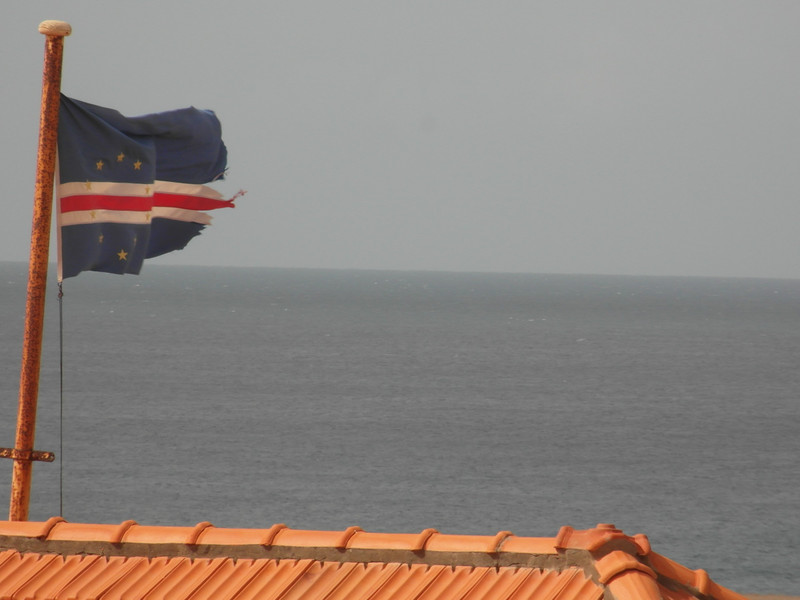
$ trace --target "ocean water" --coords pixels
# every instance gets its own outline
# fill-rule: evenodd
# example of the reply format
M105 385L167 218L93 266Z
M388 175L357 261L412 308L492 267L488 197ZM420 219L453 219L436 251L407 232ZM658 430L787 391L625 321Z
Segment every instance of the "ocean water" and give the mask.
M608 521L630 534L647 533L653 549L742 593L800 593L800 280L784 280L195 268L147 264L141 277L86 273L66 282L63 306L63 439L60 435L58 303L54 283L49 286L36 448L58 452L64 463L35 464L31 519L43 520L60 512L70 521L190 525L207 520L220 527L267 527L277 522L304 529L342 529L353 524L374 531L415 532L431 526L445 533L493 534L502 529L529 536L554 536L562 525L585 528ZM0 262L0 445L13 446L27 265ZM12 461L0 461L0 497L8 497Z

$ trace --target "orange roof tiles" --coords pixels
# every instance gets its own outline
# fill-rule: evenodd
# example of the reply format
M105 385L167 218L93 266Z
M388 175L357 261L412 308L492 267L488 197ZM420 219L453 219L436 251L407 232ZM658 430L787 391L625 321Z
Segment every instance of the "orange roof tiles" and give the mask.
M645 600L650 599L677 600L745 600L741 596L714 583L703 570L693 571L653 552L645 535L628 536L608 523L583 531L563 527L556 537L541 538L519 537L505 531L492 536L447 535L430 529L412 535L365 532L355 526L342 531L306 531L275 525L267 529L223 529L204 522L192 527L141 526L132 521L111 525L69 523L57 517L45 522L0 522L0 599L55 598L146 598L195 599L336 600L586 600Z

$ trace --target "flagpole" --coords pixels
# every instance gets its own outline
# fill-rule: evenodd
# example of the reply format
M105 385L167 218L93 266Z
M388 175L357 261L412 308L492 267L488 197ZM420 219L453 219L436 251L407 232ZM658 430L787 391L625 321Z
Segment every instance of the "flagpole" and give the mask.
M42 90L39 139L27 292L26 314L20 382L17 426L11 489L9 521L24 521L28 519L32 469L32 461L36 459L33 448L38 394L46 285L48 265L54 176L56 155L63 45L63 38L71 33L70 24L60 21L44 21L39 26L39 31L46 36Z

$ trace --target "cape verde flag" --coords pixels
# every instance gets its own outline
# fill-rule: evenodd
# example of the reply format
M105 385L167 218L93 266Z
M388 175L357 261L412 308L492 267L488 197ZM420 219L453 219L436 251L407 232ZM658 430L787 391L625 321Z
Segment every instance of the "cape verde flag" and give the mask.
M221 138L221 126L213 112L189 108L129 118L116 111L71 99L61 94L58 135L58 186L59 281L87 270L139 274L144 259L181 249L209 223L212 218L203 211L234 205L204 183L223 178L228 152Z

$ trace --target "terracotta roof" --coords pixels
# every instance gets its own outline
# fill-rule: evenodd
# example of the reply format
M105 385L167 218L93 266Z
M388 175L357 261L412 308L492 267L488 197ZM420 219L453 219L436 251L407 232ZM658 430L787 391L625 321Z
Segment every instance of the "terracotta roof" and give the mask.
M504 531L492 536L448 535L429 529L412 535L366 532L355 526L342 531L305 531L275 525L267 529L222 529L205 522L192 527L143 526L131 521L113 525L69 523L56 516L45 522L0 522L0 599L55 598L145 598L196 599L256 598L272 600L406 600L643 600L652 599L675 600L746 600L742 596L714 583L702 569L693 571L652 551L646 535L628 536L608 523L586 531L563 527L555 537L520 537Z

